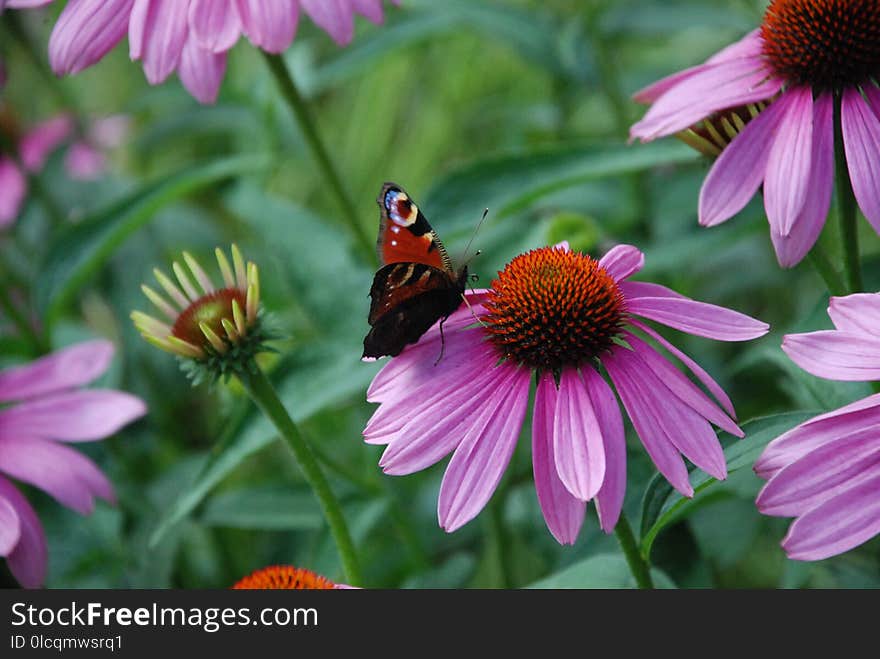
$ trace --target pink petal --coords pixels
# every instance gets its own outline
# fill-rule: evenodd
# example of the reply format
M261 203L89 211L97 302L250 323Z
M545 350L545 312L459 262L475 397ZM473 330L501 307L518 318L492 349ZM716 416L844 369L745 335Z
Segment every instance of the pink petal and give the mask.
M862 97L860 91L855 88L849 88L843 94L841 108L841 123L847 163L854 194L861 210L876 231L880 233L880 119Z
M236 0L191 0L188 19L191 31L190 41L195 40L201 48L216 53L223 53L234 46L241 32L241 23L238 12Z
M42 526L35 512L25 498L9 481L0 476L0 497L12 505L18 516L20 532L18 543L13 551L7 555L7 565L14 576L24 588L39 588L45 579L48 557L47 541Z
M807 454L781 470L766 484L758 496L756 503L761 514L778 516L799 516L861 482L880 476L880 428L870 429L826 444Z
M873 337L880 326L880 294L872 293L861 293L840 297L832 297L829 304L828 313L836 328L843 331L854 333L862 333Z
M591 500L601 487L605 472L604 444L600 427L584 384L576 369L566 368L561 373L553 431L555 464L560 479L572 495L583 501Z
M779 264L783 267L792 267L801 261L813 246L821 233L828 213L832 194L834 174L833 123L833 96L826 92L814 101L813 132L811 165L804 203L800 212L794 219L789 234L785 237L771 224L771 236Z
M331 36L338 45L345 45L351 42L354 34L353 9L343 0L299 0L301 7L311 18L315 23Z
M821 446L880 424L880 394L875 394L841 408L815 417L789 430L770 442L756 462L754 469L759 477L766 480L772 477L781 469Z
M161 83L177 68L183 48L188 36L188 21L187 16L189 3L178 0L134 0L129 27L130 55L132 60L142 59L145 76L152 86Z
M65 156L64 164L69 176L75 180L92 180L98 178L104 171L106 167L106 159L102 153L85 141L78 141L71 145Z
M624 281L617 284L627 300L644 297L666 297L682 299L689 299L684 296L666 287L656 283L636 281Z
M107 478L93 462L80 453L64 445L33 437L26 438L5 436L0 443L0 469L10 476L44 490L62 504L82 514L90 514L94 508L94 500L96 496L109 501L114 501L113 488Z
M553 448L554 442L554 419L557 407L557 390L553 375L545 373L540 377L535 398L532 427L532 455L535 484L538 500L547 526L554 538L561 544L574 544L580 531L584 519L586 503L574 497L567 489L558 476Z
M133 0L70 0L63 9L53 29L49 42L48 50L51 67L57 75L76 74L99 61L120 41L127 32Z
M788 93L784 94L764 110L735 137L716 160L705 179L699 196L699 223L703 226L712 226L722 223L740 211L754 195L763 181L774 137L786 106L784 102Z
M800 216L807 196L808 186L811 181L811 159L813 148L813 109L812 90L808 87L794 87L788 89L783 98L779 99L781 117L777 134L769 153L764 183L764 196L765 208L772 228L782 236L788 236L796 219Z
M599 265L607 271L615 280L619 282L640 271L644 265L644 254L634 246L628 245L617 245L607 252L599 261Z
M734 59L706 66L685 78L658 98L641 120L630 128L630 135L645 141L676 133L691 126L718 111L771 98L782 86L782 80L770 77L762 57Z
M102 439L115 433L123 427L146 413L146 406L142 400L129 394L113 390L82 390L52 394L16 405L0 412L0 437L29 436L65 441L92 441Z
M517 370L512 365L502 364L496 368L486 365L491 372L489 377L481 379L475 387L469 389L469 397L460 400L460 404L453 409L445 411L433 409L411 416L401 430L393 435L379 463L385 473L391 475L403 475L413 473L431 466L461 444L462 437L487 420L494 410L487 401L487 393L508 391L516 382Z
M0 495L0 556L8 556L14 549L18 543L21 535L21 525L17 511L9 501Z
M349 0L352 7L355 12L365 17L375 24L381 24L384 18L383 13L382 0Z
M475 517L483 508L494 492L512 456L524 419L528 402L528 393L531 371L522 368L517 370L514 382L505 390L492 391L485 405L491 410L490 419L481 419L482 423L473 426L464 437L452 457L443 478L438 503L438 517L441 527L448 532L453 532Z
M647 398L638 381L639 374L630 372L629 362L634 358L632 353L623 349L615 349L602 360L615 386L622 402L643 445L657 468L679 492L688 497L693 496L693 489L689 481L688 471L682 458L659 421L659 416L651 400Z
M880 339L862 334L835 330L826 330L802 334L786 335L781 347L797 365L811 374L828 379L850 381L868 381L880 379Z
M59 350L26 365L0 371L0 401L16 401L60 391L88 383L100 376L109 366L114 350L112 343L102 340L95 340L81 343Z
M70 134L73 128L72 119L67 115L60 115L49 120L39 123L27 132L21 139L19 143L19 149L22 162L26 169L32 172L36 172L42 169L49 156Z
M183 85L201 104L215 104L219 91L220 85L225 74L227 57L225 52L215 53L201 47L191 35L182 51L178 71L178 75Z
M727 308L683 298L661 298L639 298L627 301L627 311L632 314L648 318L687 333L723 341L745 341L763 336L769 329L769 325L745 315Z
M10 9L15 8L20 9L41 7L49 4L53 0L6 0L5 6Z
M626 340L642 360L645 366L650 369L661 382L684 403L704 418L731 434L740 438L744 436L743 431L697 387L673 365L667 361L650 346L632 334L625 333Z
M611 389L597 372L591 368L584 368L582 372L589 397L592 402L594 411L600 427L604 446L606 467L602 485L594 498L601 527L605 533L611 533L616 525L622 509L626 487L626 446L623 422L618 402Z
M271 53L279 53L283 51L292 43L297 28L299 12L295 0L238 0L238 7L240 19L245 33L253 44Z
M25 177L15 164L8 158L0 156L0 229L7 227L15 221L25 197L27 189L27 182Z
M706 387L732 419L736 421L736 414L731 400L721 386L696 362L686 354L677 348L649 326L639 321L631 319L630 324L638 328L650 336L667 350L678 358Z
M797 519L792 525L782 545L789 557L795 560L818 560L839 554L863 543L880 533L880 497L876 496L880 488L880 474L873 479L862 482L816 507Z

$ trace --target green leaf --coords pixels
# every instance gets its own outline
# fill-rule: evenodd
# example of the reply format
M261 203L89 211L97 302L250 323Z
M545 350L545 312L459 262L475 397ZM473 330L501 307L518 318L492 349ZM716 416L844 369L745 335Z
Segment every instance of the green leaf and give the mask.
M282 487L242 488L222 493L208 501L201 516L201 522L206 525L248 529L291 530L309 530L319 528L323 525L323 518L318 504L311 492L298 492Z
M692 149L673 141L664 141L644 145L592 144L575 147L554 148L523 153L514 153L473 161L436 182L427 195L421 207L428 209L433 217L443 217L449 226L475 223L482 208L488 207L493 218L504 216L529 205L537 199L554 191L586 182L643 170L660 165L696 162L697 158Z
M234 156L233 157L194 166L160 178L129 193L110 205L89 214L79 222L60 231L51 244L35 288L35 302L49 324L54 323L59 314L78 292L104 265L119 245L153 218L157 212L175 201L220 181L264 168L269 162L266 156Z
M587 589L636 588L636 583L623 556L616 554L600 554L583 560L563 569L528 586L533 589ZM661 589L674 589L675 585L666 574L655 568L651 570L655 587Z
M751 476L750 469L768 443L786 431L814 416L818 412L790 412L759 418L742 425L742 429L747 434L742 440L725 433L720 434L721 439L733 442L724 452L728 469L729 477L727 481L718 481L699 470L692 470L690 479L695 495L689 499L676 492L668 485L662 475L657 474L648 485L642 508L641 547L642 554L648 559L654 541L659 533L669 525L682 519L699 507L712 500L731 495L742 482L734 476L735 472L746 469L745 476Z

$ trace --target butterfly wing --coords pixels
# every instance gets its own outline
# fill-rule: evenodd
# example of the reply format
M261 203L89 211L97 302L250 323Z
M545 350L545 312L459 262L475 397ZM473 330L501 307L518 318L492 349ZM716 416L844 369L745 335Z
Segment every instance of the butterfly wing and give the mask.
M454 275L450 260L445 248L418 207L404 190L394 183L385 183L377 200L380 208L380 224L377 243L377 251L380 262L384 265L395 263L417 263L428 265Z

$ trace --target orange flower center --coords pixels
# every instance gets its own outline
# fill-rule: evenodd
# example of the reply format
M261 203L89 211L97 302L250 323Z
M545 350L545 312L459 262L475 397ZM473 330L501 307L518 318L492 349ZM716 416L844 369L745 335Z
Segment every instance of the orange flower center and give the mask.
M510 359L530 368L555 372L567 365L576 366L591 360L610 347L624 320L624 299L614 279L590 256L547 246L518 256L508 264L493 283L485 306L488 313L483 319L491 341L505 359Z
M880 72L880 2L876 0L773 0L767 9L761 30L764 43L764 53L777 73L791 83L812 86L816 91L837 90L866 83Z
M237 288L225 288L200 297L188 307L179 315L172 328L172 334L178 338L195 345L202 345L206 343L204 335L199 326L203 322L219 336L225 336L225 331L221 325L224 318L233 321L232 301L236 300L243 311L246 307L246 295Z
M335 584L323 577L309 570L290 566L271 566L256 571L234 584L232 589L335 589Z

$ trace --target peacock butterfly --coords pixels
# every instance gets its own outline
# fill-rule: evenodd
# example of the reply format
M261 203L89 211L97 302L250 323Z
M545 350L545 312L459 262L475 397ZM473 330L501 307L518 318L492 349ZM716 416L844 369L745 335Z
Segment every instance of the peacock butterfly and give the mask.
M385 356L397 356L407 344L415 343L438 320L443 321L461 305L468 276L466 265L455 271L445 248L423 214L405 191L393 183L384 183L377 200L380 210L380 223L377 244L377 250L382 267L375 274L370 292L371 304L368 320L371 328L364 340L363 360L372 360Z

